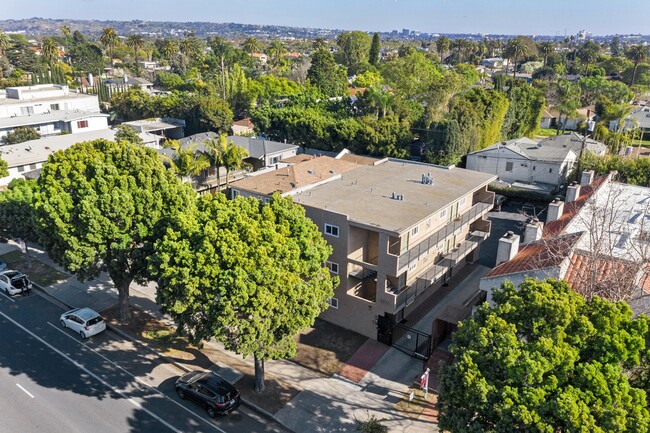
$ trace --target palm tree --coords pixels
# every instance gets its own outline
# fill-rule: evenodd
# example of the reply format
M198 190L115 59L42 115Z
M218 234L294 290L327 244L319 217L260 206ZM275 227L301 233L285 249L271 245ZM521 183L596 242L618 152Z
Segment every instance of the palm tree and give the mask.
M117 45L118 39L118 35L116 31L110 27L101 29L103 30L99 39L101 44L109 49L110 60L111 70L113 67L113 48Z
M543 57L543 67L545 68L547 65L548 56L553 53L555 48L555 44L553 42L547 41L546 42L542 42L538 44L538 51Z
M577 57L579 58L581 62L585 64L585 75L589 74L588 73L588 69L589 65L593 63L598 59L598 55L600 51L600 45L592 41L588 41L580 47L577 53Z
M234 144L234 142L228 141L226 146L225 151L223 155L223 164L226 169L226 189L229 184L229 175L232 170L242 169L248 165L243 160L249 155L247 151L243 148Z
M144 45L144 39L142 35L138 34L130 34L127 38L126 42L125 42L128 47L134 50L134 55L136 67L136 74L139 75L138 52Z
M206 140L202 143L205 149L203 152L210 162L210 165L216 167L217 185L218 190L221 191L220 174L220 168L224 166L224 157L228 146L226 134L222 134L216 139L210 139Z
M226 60L230 61L233 53L233 49L229 42L223 37L219 36L209 39L209 44L212 51L219 61L220 65L222 82L222 96L225 100L226 96L226 85L225 81L226 71Z
M163 42L162 49L162 53L167 60L171 61L172 56L174 56L177 52L178 54L179 47L176 41L171 39L167 39Z
M273 67L277 67L281 65L284 57L284 55L287 51L286 47L279 39L275 39L269 46L269 53L271 57Z
M56 42L53 38L48 37L43 39L41 49L41 54L44 59L48 64L51 72L52 70L54 61L58 60L60 52L59 53L59 48Z
M174 150L174 154L170 157L165 155L163 157L169 165L171 170L181 178L184 182L189 181L189 176L197 176L210 167L210 162L205 155L196 151L196 145L183 148L178 140L168 140L165 144L165 148L170 148Z
M63 36L68 40L70 37L72 33L71 29L68 25L64 25L60 27L60 30Z
M526 57L529 53L529 48L528 46L522 37L517 37L509 40L504 51L505 57L509 59L514 61L513 79L516 78L517 64L518 61Z
M11 46L12 44L10 39L1 29L0 31L0 57L2 57L5 53Z
M437 50L440 56L440 59L441 63L444 63L443 58L444 53L445 53L449 50L451 43L451 41L445 36L441 36L437 38L435 42Z
M636 76L637 68L639 64L645 62L648 56L648 47L640 45L635 45L628 48L625 52L625 56L634 63L633 75L631 85L634 85Z
M249 37L243 42L242 47L242 49L246 52L252 57L253 53L259 51L260 47L260 45L258 41L253 37Z

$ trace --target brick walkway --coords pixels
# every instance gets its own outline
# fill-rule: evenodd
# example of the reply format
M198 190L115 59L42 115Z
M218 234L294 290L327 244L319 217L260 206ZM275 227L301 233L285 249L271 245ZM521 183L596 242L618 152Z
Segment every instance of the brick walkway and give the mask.
M369 338L349 359L339 370L337 374L353 382L358 383L363 379L370 369L374 366L390 347Z

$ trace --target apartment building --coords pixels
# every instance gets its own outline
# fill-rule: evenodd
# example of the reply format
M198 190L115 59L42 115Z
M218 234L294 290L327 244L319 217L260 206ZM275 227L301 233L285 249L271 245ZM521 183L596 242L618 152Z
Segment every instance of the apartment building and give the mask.
M0 138L19 127L29 126L35 128L42 136L55 135L62 133L74 133L108 129L107 114L101 114L97 96L70 91L67 86L54 84L44 84L31 86L9 87L0 92Z
M265 201L275 192L292 196L293 200L305 207L307 216L317 224L334 251L326 264L332 273L338 275L340 282L330 303L330 308L321 315L323 319L372 338L382 340L380 321L399 322L436 291L466 263L477 259L479 245L490 235L490 222L483 218L493 205L494 193L488 191L487 186L497 176L453 167L443 167L403 160L360 157L344 152L335 158L325 156L297 158L302 161L271 172L247 178L232 184L232 195L253 196Z

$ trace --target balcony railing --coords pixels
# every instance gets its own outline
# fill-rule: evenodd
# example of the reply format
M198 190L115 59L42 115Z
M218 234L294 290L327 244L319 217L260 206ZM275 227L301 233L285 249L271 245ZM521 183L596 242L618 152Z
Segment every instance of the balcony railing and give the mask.
M398 261L398 272L414 260L418 260L422 255L429 254L429 251L434 248L461 227L471 223L488 211L493 205L493 195L488 195L483 198L484 201L480 201L475 204L466 212L461 215L457 218L449 222L443 227L400 255Z
M476 230L468 234L466 240L453 250L447 254L443 256L443 258L433 265L433 267L424 274L417 277L413 284L400 288L397 288L388 284L387 291L395 296L395 311L405 306L410 305L416 297L420 295L472 251L484 240L489 236L489 233Z

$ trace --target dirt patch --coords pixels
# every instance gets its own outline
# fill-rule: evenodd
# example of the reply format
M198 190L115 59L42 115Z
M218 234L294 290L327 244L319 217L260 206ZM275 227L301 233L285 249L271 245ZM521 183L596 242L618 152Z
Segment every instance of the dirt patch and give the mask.
M175 328L159 321L136 307L131 307L131 319L129 323L124 325L119 323L119 307L113 307L101 313L110 325L123 331L146 345L155 349L175 362L179 362L191 368L206 370L215 366L227 366L243 373L243 377L237 381L236 386L244 399L256 405L273 414L277 412L303 390L271 374L265 374L265 391L260 393L254 391L254 367L240 358L206 345L200 349L192 345L183 337L175 333Z
M402 400L396 404L396 409L406 416L412 419L418 419L424 411L430 412L435 410L435 405L437 401L436 394L429 392L425 400L424 391L418 388L409 388L408 392L404 396ZM409 397L412 391L414 394L414 398L409 402Z
M313 326L304 330L296 337L297 347L297 354L291 361L317 372L330 376L338 372L340 368L369 338L324 321L318 318Z
M33 282L42 287L46 287L69 278L70 276L42 263L33 257L26 257L21 251L15 250L0 256L0 260L7 262L8 268L18 270L22 272L30 278Z

